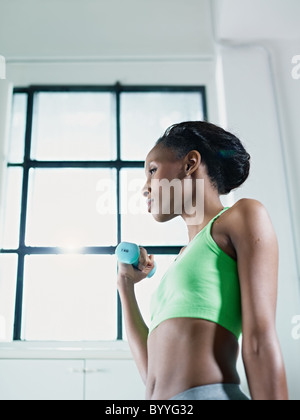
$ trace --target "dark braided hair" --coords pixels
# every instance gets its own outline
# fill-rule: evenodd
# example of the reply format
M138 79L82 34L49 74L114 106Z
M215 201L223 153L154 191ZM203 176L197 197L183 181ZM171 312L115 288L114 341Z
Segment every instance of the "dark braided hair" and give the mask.
M157 141L156 145L161 145L164 147L173 149L178 159L183 159L191 150L197 150L201 155L202 160L207 168L208 175L220 195L224 195L239 187L245 182L249 175L250 169L250 156L247 152L239 139L234 135L211 123L197 121L199 122L186 122L174 125L167 129L164 135Z

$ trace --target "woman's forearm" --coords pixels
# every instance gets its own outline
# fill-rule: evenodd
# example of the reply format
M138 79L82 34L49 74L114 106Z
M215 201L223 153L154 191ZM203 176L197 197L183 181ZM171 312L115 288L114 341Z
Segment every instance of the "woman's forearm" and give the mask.
M278 342L275 340L277 342L266 342L259 344L253 348L247 347L243 349L243 358L249 386L251 394L252 400L288 400L288 389L284 365L282 356Z
M147 343L149 330L144 321L139 309L134 290L134 284L129 280L123 277L118 277L118 288L122 305L125 322L127 336L130 348L144 383L146 383L147 377L148 358L147 349Z

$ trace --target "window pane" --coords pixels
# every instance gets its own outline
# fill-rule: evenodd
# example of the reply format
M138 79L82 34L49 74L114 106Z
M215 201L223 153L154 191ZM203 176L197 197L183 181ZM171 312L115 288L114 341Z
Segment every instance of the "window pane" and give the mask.
M17 270L17 254L2 254L0 257L0 341L11 341L13 338L14 313L15 301L16 288Z
M110 256L84 255L49 255L47 256L28 256L25 260L24 289L23 324L23 330L22 339L29 340L59 340L63 341L104 340L115 340L117 335L117 301L116 278L116 262L114 257Z
M190 120L203 120L204 116L202 106L202 98L200 93L165 93L126 93L121 95L121 116L122 150L121 157L125 160L145 160L146 156L151 149L167 128L173 124Z
M186 244L188 239L186 224L180 216L164 224L156 222L150 213L149 215L145 197L142 194L142 189L146 181L145 173L143 169L125 169L121 171L121 202L122 224L122 240L142 244L164 246L180 246Z
M12 120L11 124L10 141L8 160L11 163L19 163L23 162L24 158L25 138L26 123L27 99L27 94L14 94L13 99Z
M117 241L116 192L115 170L87 169L38 169L30 171L29 180L28 213L26 236L26 245L31 246L56 246L71 249L87 246L115 246Z
M114 98L113 94L107 93L61 93L53 92L51 93L41 93L35 96L35 111L33 129L32 158L39 160L114 160L116 156Z
M6 172L7 176L6 181L6 190L5 197L4 214L1 238L1 246L6 249L17 249L19 245L19 231L20 223L21 201L22 182L23 172L22 168L8 168Z

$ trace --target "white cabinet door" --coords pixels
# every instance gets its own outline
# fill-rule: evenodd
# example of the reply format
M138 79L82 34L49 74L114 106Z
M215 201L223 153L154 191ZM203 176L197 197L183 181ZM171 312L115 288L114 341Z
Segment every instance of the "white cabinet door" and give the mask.
M142 381L134 361L130 360L102 360L92 361L86 361L85 394L85 398L88 400L145 400L145 387Z
M0 400L82 400L84 387L84 361L76 360L0 360Z

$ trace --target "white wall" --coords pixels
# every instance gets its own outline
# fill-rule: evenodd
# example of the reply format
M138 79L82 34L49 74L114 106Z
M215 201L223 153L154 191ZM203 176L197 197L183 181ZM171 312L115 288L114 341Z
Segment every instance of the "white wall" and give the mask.
M12 98L12 84L5 80L0 80L0 203L3 203L4 186L5 184L4 180L5 176L6 168L6 163L9 144L8 145L9 137L9 131L11 114ZM0 206L0 222L2 219L2 211L4 207Z
M300 34L298 39L286 40L279 40L275 43L273 42L269 48L272 53L274 70L276 78L276 84L279 101L279 105L286 157L286 165L290 189L290 201L293 213L293 225L297 247L297 254L298 264L300 268L300 218L298 217L300 210L300 167L299 163L300 151L300 128L299 121L300 99L300 79L293 79L292 73L295 66L292 62L293 57L300 54ZM300 77L300 70L297 72Z
M237 42L245 42L261 40L277 40L281 39L288 40L299 38L299 26L300 4L298 0L211 0L217 5L217 35L219 39L230 40Z

